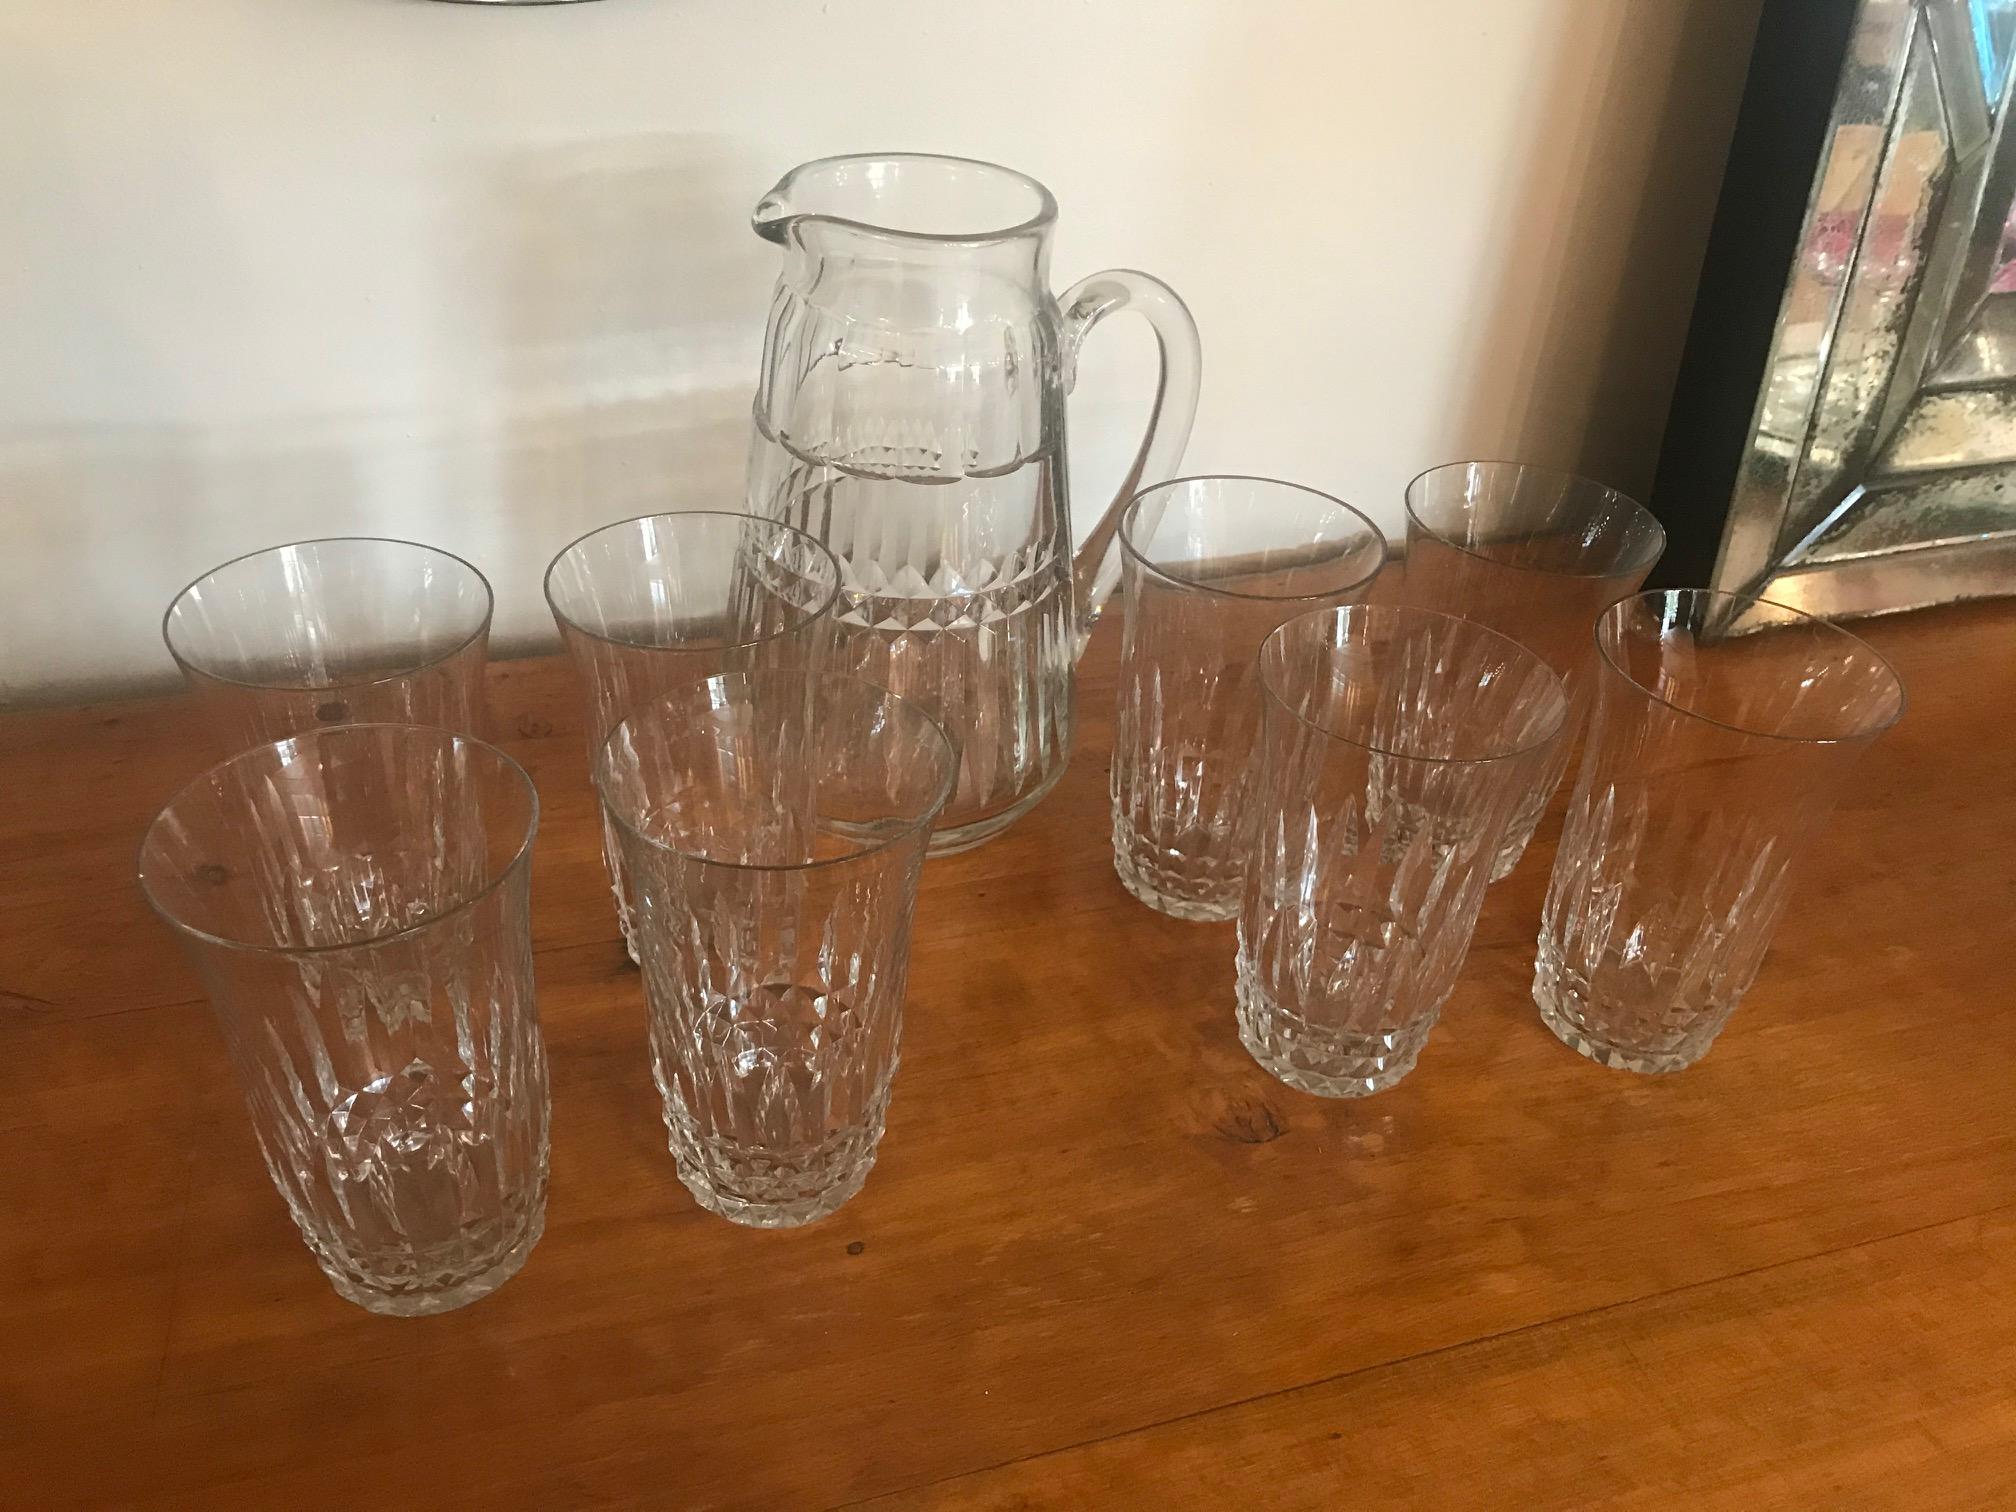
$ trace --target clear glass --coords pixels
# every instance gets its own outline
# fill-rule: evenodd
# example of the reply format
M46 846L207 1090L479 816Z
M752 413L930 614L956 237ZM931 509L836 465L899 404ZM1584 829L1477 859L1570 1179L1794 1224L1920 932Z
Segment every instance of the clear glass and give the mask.
M750 1227L796 1226L831 1213L861 1188L877 1153L897 1061L912 914L930 827L952 791L958 756L941 729L916 706L849 676L766 670L713 676L670 693L620 723L598 761L597 783L624 845L643 956L653 1069L678 1175L704 1208Z
M554 558L544 578L547 601L584 685L591 765L620 719L670 689L713 674L788 664L819 665L827 655L840 573L830 553L812 536L789 526L739 513L696 511L646 516L605 526L574 541ZM622 931L632 960L640 960L620 839L605 814L602 842Z
M491 586L475 567L450 553L410 542L373 538L333 538L282 545L234 559L195 580L174 599L164 616L163 638L229 752L281 739L304 730L348 723L410 723L480 734L484 723L484 670L493 606Z
M1047 279L1056 204L1040 183L999 166L957 158L899 154L819 160L792 171L756 207L755 230L784 250L766 335L748 477L750 511L806 528L832 548L843 573L837 665L915 701L940 721L962 750L959 784L932 842L935 854L967 848L999 832L1037 802L1062 773L1071 741L1074 661L1118 571L1110 552L1121 500L1106 509L1073 560L1065 449L1065 400L1083 339L1103 317L1128 309L1148 319L1160 343L1163 369L1146 436L1120 497L1174 472L1195 412L1200 361L1195 323L1169 288L1139 272L1102 272L1053 299Z
M234 1063L266 1165L308 1246L340 1295L375 1313L410 1317L458 1308L491 1292L521 1267L543 1230L548 1170L548 1075L534 998L529 921L529 867L538 806L530 778L496 748L440 729L359 724L312 732L246 752L198 777L163 808L141 844L138 879L150 903L174 929L199 970Z
M1561 733L1567 703L1558 677L1537 654L1471 621L1405 607L1356 605L1292 619L1267 639L1259 660L1265 705L1254 853L1240 916L1237 970L1238 1023L1242 1041L1261 1065L1286 1084L1324 1096L1360 1096L1387 1089L1411 1071L1464 961L1503 831Z
M1494 881L1514 870L1563 776L1588 709L1593 685L1592 626L1605 607L1637 589L1665 549L1664 530L1646 508L1611 487L1577 476L1509 462L1458 462L1422 473L1406 489L1408 547L1403 580L1406 603L1475 620L1540 653L1563 680L1569 701L1567 732L1513 818L1492 871Z
M1146 490L1131 503L1121 523L1124 632L1111 786L1115 867L1122 882L1137 899L1174 918L1229 921L1239 911L1248 847L1244 812L1262 724L1257 655L1268 634L1297 614L1358 599L1382 567L1387 549L1379 528L1357 510L1316 490L1262 478L1221 476L1181 479Z
M1903 713L1904 692L1894 671L1868 644L1826 622L1756 599L1701 590L1667 590L1633 596L1605 612L1594 636L1600 654L1596 706L1544 909L1534 989L1543 1019L1562 1041L1604 1065L1645 1072L1677 1071L1701 1059L1756 975L1786 903L1799 853L1826 821L1864 748Z

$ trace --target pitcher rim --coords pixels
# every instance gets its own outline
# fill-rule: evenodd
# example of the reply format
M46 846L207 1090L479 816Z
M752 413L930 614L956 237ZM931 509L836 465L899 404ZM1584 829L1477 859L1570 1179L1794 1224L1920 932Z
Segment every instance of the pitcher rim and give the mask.
M856 229L876 235L939 245L987 245L1046 230L1056 222L1058 208L1054 195L1041 181L1026 173L986 159L950 154L900 150L834 154L809 160L787 171L764 199L783 190L802 175L841 164L877 161L912 161L936 164L953 164L986 170L1015 181L1034 194L1037 202L1036 212L1020 222L997 229L970 232L940 233L903 230L843 215L805 211L784 218L792 222L809 220ZM762 234L762 221L757 221L758 233Z

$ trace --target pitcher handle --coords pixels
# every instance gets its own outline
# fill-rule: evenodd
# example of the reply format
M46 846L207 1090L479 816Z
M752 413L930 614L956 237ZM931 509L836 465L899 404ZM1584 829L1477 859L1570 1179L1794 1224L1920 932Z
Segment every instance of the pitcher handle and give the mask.
M1194 421L1201 383L1201 349L1196 323L1180 297L1161 280L1135 270L1106 270L1079 281L1062 295L1062 351L1067 390L1075 385L1078 353L1087 334L1109 314L1131 310L1146 318L1156 337L1161 358L1157 392L1140 446L1116 494L1074 556L1073 591L1078 623L1077 654L1081 655L1120 574L1115 543L1124 507L1141 488L1174 476Z

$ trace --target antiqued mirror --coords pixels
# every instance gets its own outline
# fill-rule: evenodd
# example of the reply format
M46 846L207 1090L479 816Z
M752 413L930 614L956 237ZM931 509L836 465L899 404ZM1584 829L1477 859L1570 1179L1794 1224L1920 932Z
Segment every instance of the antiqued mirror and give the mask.
M2011 123L2016 0L1766 0L1652 501L1675 542L1662 577L1766 596L1821 614L1863 614L2016 591L2016 132Z

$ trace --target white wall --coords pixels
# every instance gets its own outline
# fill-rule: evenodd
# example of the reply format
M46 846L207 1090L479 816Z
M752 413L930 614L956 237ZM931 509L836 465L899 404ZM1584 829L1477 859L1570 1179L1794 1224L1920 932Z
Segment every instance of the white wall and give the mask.
M902 147L993 157L1044 178L1061 202L1059 281L1114 263L1152 269L1185 293L1204 331L1207 377L1189 468L1274 472L1334 490L1392 523L1404 479L1429 462L1486 453L1589 466L1630 487L1648 480L1758 0L632 0L515 9L400 0L0 0L0 629L0 702L143 684L170 675L156 626L168 596L204 568L241 551L308 534L393 533L431 541L474 558L498 585L500 642L525 645L548 635L537 581L550 552L584 528L671 500L735 500L772 255L746 228L747 209L784 167L825 152ZM1129 442L1146 341L1101 331L1074 410L1081 508L1089 512Z

